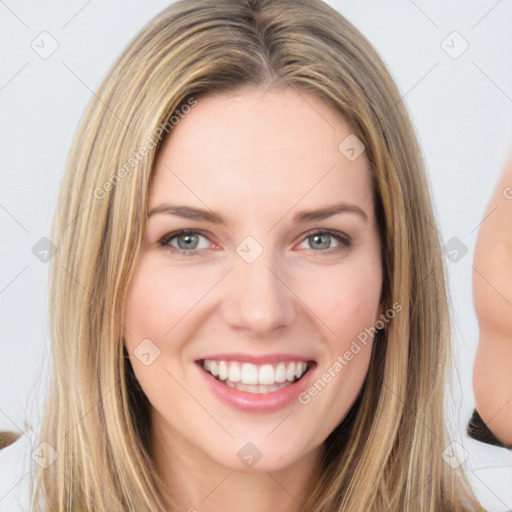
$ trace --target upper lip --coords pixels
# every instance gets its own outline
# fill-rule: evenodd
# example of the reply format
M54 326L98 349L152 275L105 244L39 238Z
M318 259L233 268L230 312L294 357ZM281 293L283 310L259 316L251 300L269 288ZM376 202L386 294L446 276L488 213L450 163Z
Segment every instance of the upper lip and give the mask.
M239 353L224 353L220 354L216 354L208 355L196 360L198 362L206 360L225 361L232 361L252 363L252 364L259 365L277 363L283 361L315 361L310 357L287 353L263 354L255 355L257 354Z

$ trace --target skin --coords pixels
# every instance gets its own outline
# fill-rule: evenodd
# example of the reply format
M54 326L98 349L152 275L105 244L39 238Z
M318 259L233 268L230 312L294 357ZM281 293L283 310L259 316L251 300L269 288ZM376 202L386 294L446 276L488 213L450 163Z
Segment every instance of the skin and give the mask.
M508 446L512 446L512 220L512 152L510 152L501 176L486 210L478 235L474 256L473 289L474 301L480 329L479 343L474 367L473 382L477 409L483 420L496 437Z
M153 452L160 476L176 491L183 510L256 512L272 510L299 511L318 473L326 438L346 415L365 380L371 353L372 339L307 406L296 402L274 413L245 413L222 403L211 393L194 361L212 353L239 352L252 354L287 353L304 355L317 362L313 382L347 350L360 332L376 323L382 311L379 302L382 283L382 265L368 162L365 153L350 162L337 147L352 131L340 114L311 95L290 89L272 90L245 88L228 95L211 94L198 98L198 104L173 130L159 154L150 193L148 211L165 202L208 209L220 213L225 224L183 218L167 213L151 215L147 220L143 251L127 295L125 343L137 378L151 404ZM323 220L299 224L292 219L297 211L317 209L341 201L359 206L368 218L348 211ZM235 250L247 236L253 236L264 251L253 263L247 263ZM147 337L160 349L160 355L147 367L134 356L135 348ZM167 248L158 242L166 235L189 227L205 233L195 239L196 253L179 237L168 240ZM247 442L253 443L263 456L251 469L244 466L236 454ZM353 240L349 248L332 236L315 243L310 234L328 228L347 235ZM183 255L171 252L169 245L178 248L189 252ZM340 249L329 255L324 252L330 248Z

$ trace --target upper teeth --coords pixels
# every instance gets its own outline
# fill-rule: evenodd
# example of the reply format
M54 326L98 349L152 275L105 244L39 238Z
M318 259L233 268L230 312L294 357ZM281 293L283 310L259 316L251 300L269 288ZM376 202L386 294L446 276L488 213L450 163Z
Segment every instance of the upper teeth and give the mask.
M228 380L232 382L241 382L242 384L257 385L271 385L275 383L281 383L287 380L291 382L301 377L306 371L308 363L304 361L288 362L282 362L274 364L255 365L250 363L241 363L233 361L215 360L204 360L203 367L205 370L220 380Z

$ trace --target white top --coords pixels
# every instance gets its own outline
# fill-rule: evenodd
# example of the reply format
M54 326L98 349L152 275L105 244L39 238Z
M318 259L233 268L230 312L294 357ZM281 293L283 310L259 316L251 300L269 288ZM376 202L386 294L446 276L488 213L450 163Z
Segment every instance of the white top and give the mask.
M18 440L0 451L0 512L30 512L30 505L29 472L31 465L31 457L32 445L31 441L27 435L22 435Z
M512 450L483 443L466 436L462 438L462 446L466 452L467 458L463 465L472 488L484 508L489 512L507 512L512 511Z
M447 464L457 465L456 458L451 458L454 453L462 463L472 487L477 497L488 512L499 512L512 511L512 451L480 442L465 436L460 443L454 443L452 448L444 455L444 459ZM38 453L36 444L23 434L16 442L0 451L0 512L30 512L29 501L30 492L28 472Z

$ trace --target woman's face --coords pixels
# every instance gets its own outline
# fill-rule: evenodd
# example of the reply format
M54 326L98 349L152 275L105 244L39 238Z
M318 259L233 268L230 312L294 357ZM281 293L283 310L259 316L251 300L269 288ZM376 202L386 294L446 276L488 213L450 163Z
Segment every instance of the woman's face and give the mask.
M349 411L365 379L371 352L373 327L379 318L382 275L378 230L375 215L367 156L341 115L310 94L291 89L266 91L246 88L227 95L199 96L197 105L179 122L163 145L154 169L142 254L128 292L125 316L125 343L136 376L152 407L152 434L165 450L238 470L277 470L319 451L323 442Z

